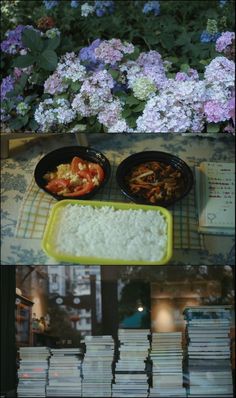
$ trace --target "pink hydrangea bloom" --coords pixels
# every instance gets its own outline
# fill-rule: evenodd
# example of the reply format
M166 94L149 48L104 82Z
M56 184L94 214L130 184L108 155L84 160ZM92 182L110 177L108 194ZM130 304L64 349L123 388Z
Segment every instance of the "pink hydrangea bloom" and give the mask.
M216 101L212 100L214 101L207 101L204 105L204 111L208 122L218 123L219 122L228 120L231 116L230 113L230 109L228 105L228 102L220 102Z
M135 50L133 45L129 43L125 44L122 43L120 39L112 39L110 40L104 40L95 50L95 55L97 59L105 63L105 64L109 64L113 65L117 62L121 61L125 53L131 53Z

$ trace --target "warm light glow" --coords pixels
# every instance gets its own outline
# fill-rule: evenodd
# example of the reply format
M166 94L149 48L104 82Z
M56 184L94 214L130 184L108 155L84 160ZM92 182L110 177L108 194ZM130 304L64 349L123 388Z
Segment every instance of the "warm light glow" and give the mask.
M139 306L138 309L139 312L143 312L144 308L141 306Z

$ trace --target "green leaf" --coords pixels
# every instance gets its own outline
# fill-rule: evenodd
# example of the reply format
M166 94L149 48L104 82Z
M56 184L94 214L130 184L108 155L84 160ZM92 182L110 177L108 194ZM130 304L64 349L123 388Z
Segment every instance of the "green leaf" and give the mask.
M130 96L126 98L126 103L130 105L134 105L139 104L139 100L133 96Z
M41 37L40 38L40 33L37 32L31 29L25 29L22 35L22 40L23 44L33 52L38 52L42 51L43 47L43 41Z
M140 104L134 108L132 108L132 111L135 112L141 112L143 111L146 104L146 102L144 101L142 102L140 102Z
M15 118L17 119L13 119L9 121L9 125L10 129L17 130L21 129L24 125L24 123L23 123L21 118Z
M113 70L114 69L109 69L108 71L112 77L113 79L117 79L119 76L119 71Z
M39 67L40 67L43 69L51 71L55 70L58 62L58 60L56 52L52 50L46 50L41 54L40 54L36 61Z
M55 36L54 38L48 39L47 43L46 44L46 49L50 50L54 50L59 46L60 42L60 36Z
M80 82L72 82L70 85L71 90L74 92L78 92L80 90L82 83Z
M127 124L128 122L129 127L134 128L136 127L136 118L132 116L127 119Z
M30 129L34 131L35 130L39 127L39 125L36 121L35 119L31 119L28 126Z
M220 131L220 124L218 123L209 123L207 126L207 133L219 133Z
M132 112L130 108L128 108L122 111L122 117L125 118L126 118L131 115Z
M180 68L181 72L183 72L187 73L190 67L188 64L181 64Z
M23 73L20 78L18 82L18 83L22 89L24 89L28 79L28 75L24 73Z
M38 97L38 94L34 94L27 96L24 98L24 102L29 104L31 102Z
M19 56L14 60L13 65L15 67L23 68L27 67L31 65L35 62L35 57L34 57L31 55L21 55L23 56Z

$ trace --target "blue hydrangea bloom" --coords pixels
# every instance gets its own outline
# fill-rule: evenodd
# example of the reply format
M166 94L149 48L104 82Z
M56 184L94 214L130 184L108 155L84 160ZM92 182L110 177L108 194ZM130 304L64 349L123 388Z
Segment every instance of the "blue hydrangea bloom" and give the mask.
M71 0L71 7L74 8L78 8L79 4L79 1L77 0Z
M49 10L57 6L60 0L44 0L43 3L44 1L44 5L47 10Z
M216 42L216 40L222 35L220 34L222 33L218 32L214 34L210 34L209 32L205 31L203 31L200 38L201 43L203 43Z
M102 41L99 39L97 39L93 41L90 46L82 48L79 53L79 57L82 62L84 62L85 66L87 70L100 70L104 69L104 64L97 60L96 56L95 55L95 49L100 45Z
M114 11L115 6L114 5L114 1L105 1L97 0L94 5L95 7L95 12L98 17L101 17L107 14L109 15L113 13Z
M159 1L148 1L148 2L144 4L143 11L144 14L152 13L156 16L160 15L160 5Z
M219 4L222 9L226 4L228 1L229 0L219 0Z

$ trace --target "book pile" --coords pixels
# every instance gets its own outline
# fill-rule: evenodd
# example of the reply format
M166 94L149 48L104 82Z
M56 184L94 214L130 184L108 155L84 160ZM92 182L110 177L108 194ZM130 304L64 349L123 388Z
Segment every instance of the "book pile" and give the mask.
M235 231L235 163L206 162L202 162L199 167L195 167L196 175L196 195L199 220L199 232L207 234L234 235Z
M46 347L20 347L19 351L20 363L20 367L18 370L18 378L17 397L46 397L46 387L48 372L48 367L49 349Z
M47 394L48 397L74 397L81 397L81 370L82 354L80 349L76 348L66 348L64 349L51 349L51 357L49 363Z
M118 336L120 345L119 350L119 359L116 364L114 383L112 389L112 397L134 397L136 398L148 396L148 382L146 368L146 361L150 345L149 338L150 331L146 329L118 329Z
M231 364L231 344L230 337L231 315L231 306L201 306L199 307L187 307L184 311L185 318L187 322L186 335L188 342L188 364L189 388L188 397L210 397L214 398L223 397L233 397L233 390Z
M152 386L150 389L150 397L186 397L186 391L183 385L183 360L182 337L182 332L172 332L170 333L152 333L150 356L152 363Z
M114 356L114 342L112 336L86 336L84 340L86 347L86 351L82 367L83 380L82 385L83 397L111 397L111 385L113 376L112 373L112 364Z

